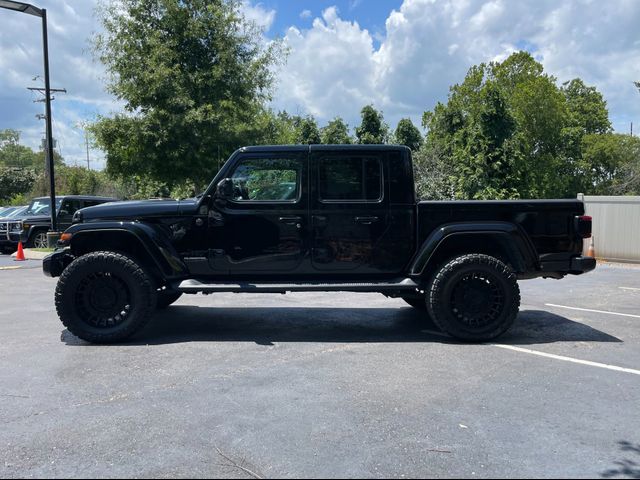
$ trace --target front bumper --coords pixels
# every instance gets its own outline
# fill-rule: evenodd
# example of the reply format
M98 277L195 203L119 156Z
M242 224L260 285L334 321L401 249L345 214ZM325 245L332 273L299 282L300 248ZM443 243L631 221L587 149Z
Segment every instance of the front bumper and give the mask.
M71 254L69 248L60 249L45 257L42 264L43 272L47 276L52 277L56 277L60 276L66 267L76 258Z

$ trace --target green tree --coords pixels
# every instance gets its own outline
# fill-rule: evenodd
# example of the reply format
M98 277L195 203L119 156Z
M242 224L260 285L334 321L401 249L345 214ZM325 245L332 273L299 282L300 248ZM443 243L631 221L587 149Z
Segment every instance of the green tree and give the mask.
M0 166L12 167L29 168L40 170L44 168L44 151L36 152L30 148L20 143L20 132L12 129L0 130ZM62 159L56 154L55 159L58 165Z
M582 159L585 180L583 192L587 194L604 195L613 193L634 194L640 191L640 139L629 135L608 133L584 135L582 142Z
M269 145L283 145L296 143L296 122L299 117L291 116L285 111L281 111L276 114L271 110L266 110L259 116L259 128L261 135L258 140L258 144Z
M36 179L35 174L31 169L18 168L14 167L6 167L2 166L0 169L0 200L3 204L12 199L12 198L30 191L34 184Z
M387 142L389 129L387 124L384 121L382 112L377 111L372 105L366 105L361 111L361 122L360 126L356 127L356 131L357 143L362 144L382 144Z
M106 153L107 169L110 173L125 177L136 175L143 176L172 185L188 180L201 185L210 179L218 167L217 158L227 155L241 144L254 143L261 136L257 130L272 83L272 67L280 56L282 45L277 41L263 47L260 29L241 15L239 0L117 0L102 9L101 18L104 32L95 38L95 52L109 74L108 90L125 104L125 112L111 117L101 117L91 128L97 143Z
M542 65L526 52L517 52L501 63L495 62L473 66L462 83L452 87L446 104L438 103L433 111L423 114L423 125L428 129L427 143L432 143L453 167L456 186L455 192L456 198L530 198L573 197L593 180L587 173L595 169L582 156L583 136L594 134L605 134L611 130L606 105L600 93L576 79L559 88L555 78L545 73Z
M341 117L336 117L325 126L321 130L321 143L326 144L349 144L353 143L351 136L349 134L349 127L343 120Z
M424 200L450 200L455 198L455 173L452 165L448 163L445 156L438 149L438 147L432 144L424 143L419 150L413 152L413 163L416 193L419 199Z
M422 135L420 131L409 118L404 118L399 121L394 134L394 139L397 144L408 146L413 151L417 151L422 144Z
M295 138L295 143L300 144L317 144L321 143L320 132L313 116L307 116L303 118L298 117L294 120L296 133Z

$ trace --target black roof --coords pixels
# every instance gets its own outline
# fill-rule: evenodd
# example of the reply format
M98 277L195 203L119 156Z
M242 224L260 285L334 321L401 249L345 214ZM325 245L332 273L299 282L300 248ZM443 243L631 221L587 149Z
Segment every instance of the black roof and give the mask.
M375 144L313 144L309 145L273 145L251 146L244 146L238 150L245 152L261 152L284 151L294 152L311 151L353 150L361 151L365 150L386 151L408 150L408 147L401 145Z

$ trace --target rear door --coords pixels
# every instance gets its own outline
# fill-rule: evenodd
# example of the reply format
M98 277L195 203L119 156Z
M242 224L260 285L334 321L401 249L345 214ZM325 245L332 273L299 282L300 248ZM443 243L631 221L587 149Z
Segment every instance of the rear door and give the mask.
M385 193L385 153L372 150L356 150L347 149L340 151L332 151L312 150L311 159L312 184L311 193L312 251L312 265L316 271L328 274L336 272L359 274L384 274L389 272L389 268L385 265L383 242L389 224L388 211L388 199Z
M73 216L77 210L81 209L84 205L80 199L70 198L65 198L62 202L59 210L58 217L58 228L60 231L64 231L71 226Z

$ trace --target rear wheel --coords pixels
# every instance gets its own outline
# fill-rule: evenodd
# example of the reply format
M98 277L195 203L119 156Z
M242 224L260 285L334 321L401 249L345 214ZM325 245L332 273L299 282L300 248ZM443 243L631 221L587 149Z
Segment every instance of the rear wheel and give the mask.
M479 254L469 254L452 259L436 273L430 283L427 294L427 308L435 324L444 331L461 340L478 342L490 340L499 336L509 329L517 317L520 301L520 294L515 273L503 262L491 256Z
M131 258L114 252L92 252L76 259L65 269L58 282L55 294L56 309L63 324L73 334L87 341L97 343L110 343L124 340L140 330L148 322L156 304L156 291L150 278Z
M40 249L48 247L47 238L47 233L45 230L41 230L34 233L28 243L28 247L32 248L36 248Z

